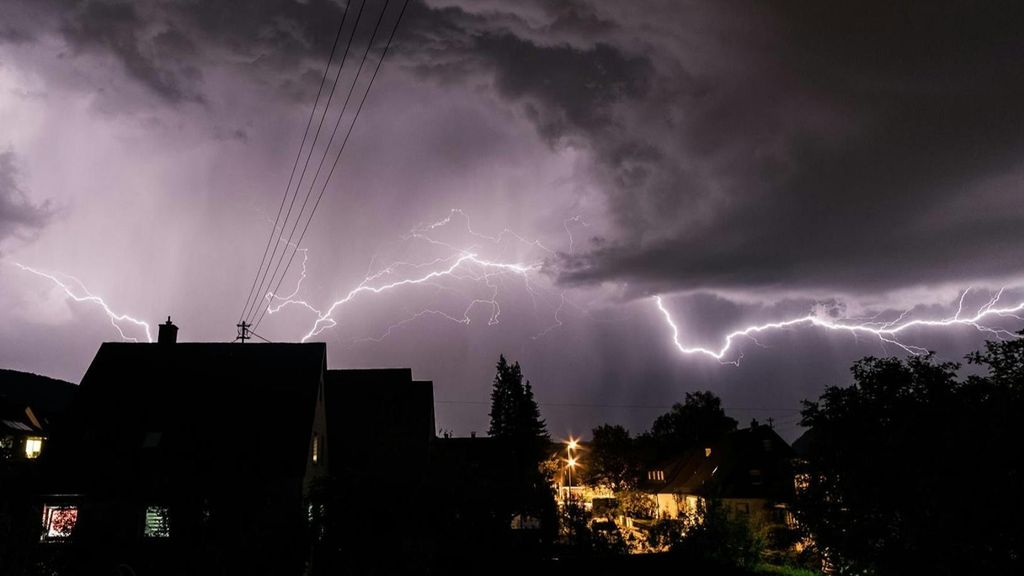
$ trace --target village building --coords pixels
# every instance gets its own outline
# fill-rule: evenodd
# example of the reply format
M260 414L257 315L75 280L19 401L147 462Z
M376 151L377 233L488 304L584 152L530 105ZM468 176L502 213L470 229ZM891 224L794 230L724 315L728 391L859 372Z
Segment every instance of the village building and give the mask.
M785 526L793 522L787 506L793 499L793 450L771 427L754 423L751 427L727 433L718 441L707 446L690 449L675 457L647 467L639 484L639 489L651 495L655 502L657 518L675 519L688 515L699 515L711 499L722 505L731 517L749 521L751 525L760 527Z
M56 420L67 410L78 387L70 383L41 376L9 370L0 370L0 462L9 463L28 460L36 460L40 455Z
M422 549L405 530L388 532L388 522L411 511L425 482L434 425L432 383L413 381L409 370L328 370L325 344L260 344L178 343L171 322L161 326L159 343L104 343L81 381L72 409L43 452L37 514L41 521L38 554L42 562L69 562L80 572L106 573L110 567L127 566L137 573L235 573L302 574L317 557L321 563L358 555L360 542L389 537L396 549ZM317 555L316 549L336 552Z

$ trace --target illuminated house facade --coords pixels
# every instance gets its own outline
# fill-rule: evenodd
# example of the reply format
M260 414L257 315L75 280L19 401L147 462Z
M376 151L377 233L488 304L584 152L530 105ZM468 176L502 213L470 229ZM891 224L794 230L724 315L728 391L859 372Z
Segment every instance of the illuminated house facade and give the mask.
M734 431L727 434L720 440L706 447L689 450L677 457L649 467L643 473L639 488L650 494L656 503L657 516L664 518L678 518L682 515L700 513L707 499L717 499L732 517L748 519L755 526L785 525L791 521L786 505L793 498L793 450L771 427L755 424L748 428Z
M394 456L370 438L389 424L402 424L377 436L410 461L426 460L433 431L432 384L412 381L409 370L328 371L325 344L250 344L175 343L173 335L156 344L103 343L86 374L66 423L54 436L42 461L45 472L36 510L41 521L38 554L43 562L57 558L82 573L111 573L115 566L128 566L137 574L203 574L208 573L301 574L310 561L310 542L328 502L342 502L341 487L369 487L376 479L369 473L354 473L353 469L387 472ZM353 523L366 520L354 514Z

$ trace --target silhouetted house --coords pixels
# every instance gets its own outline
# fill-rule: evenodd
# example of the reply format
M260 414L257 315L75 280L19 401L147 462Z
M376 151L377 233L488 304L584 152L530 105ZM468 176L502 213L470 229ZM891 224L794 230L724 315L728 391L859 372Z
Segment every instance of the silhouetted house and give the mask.
M103 343L84 378L69 417L53 438L43 462L47 472L39 503L42 521L39 552L42 561L63 562L82 573L106 573L123 564L138 574L301 574L311 566L312 545L353 555L368 554L344 539L373 523L382 512L407 513L411 510L387 505L395 490L416 484L417 475L424 476L434 424L431 383L412 381L409 370L327 371L325 344L248 344L174 343L173 337L159 344ZM398 457L409 463L422 463L422 472L408 469ZM334 519L332 532L324 520Z
M51 429L68 408L78 388L74 384L37 375L9 370L0 370L0 462L36 459L41 453Z
M657 502L657 512L660 517L672 518L701 511L707 500L714 499L722 503L733 517L747 519L758 525L785 525L789 520L786 504L792 501L793 491L792 449L771 427L756 425L750 428L733 431L725 435L718 441L705 447L688 450L677 457L646 468L640 483L640 489L652 495Z
M434 436L433 385L428 381L414 381L410 369L368 369L364 370L330 370L326 372L323 421L318 418L314 431L315 442L322 445L328 473L314 489L314 521L319 531L312 564L317 573L337 573L380 574L421 572L425 566L433 534L430 529L428 507L431 496L427 489L430 449Z
M37 375L8 370L0 370L0 574L17 573L27 565L28 553L38 539L39 519L33 501L40 479L39 457L47 451L51 432L69 406L78 388L74 384Z
M47 432L43 423L31 406L24 406L20 403L12 402L0 396L0 460L7 461L29 459L36 459L41 453Z

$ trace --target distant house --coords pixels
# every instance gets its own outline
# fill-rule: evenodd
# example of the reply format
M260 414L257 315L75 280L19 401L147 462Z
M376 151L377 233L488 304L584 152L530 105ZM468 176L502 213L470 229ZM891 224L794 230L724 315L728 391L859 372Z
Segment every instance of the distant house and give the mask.
M357 536L385 512L398 513L388 502L394 493L416 482L404 463L420 463L425 468L433 432L432 384L412 381L409 370L328 370L325 344L248 344L176 343L173 334L154 344L103 343L84 378L67 420L55 434L42 460L45 471L38 503L40 561L59 558L85 573L113 573L114 566L130 567L135 573L178 574L214 573L299 574L310 567L311 542L326 537L321 519L334 517L336 526L352 526L329 534L335 541L327 546L359 553Z
M30 405L24 406L20 403L12 402L0 396L0 460L7 461L36 459L41 454L44 441L46 440L47 431L43 423Z
M657 516L664 518L677 518L685 514L699 513L708 499L715 499L722 503L732 517L749 519L754 525L783 525L790 521L786 504L792 501L793 491L792 449L771 427L756 425L750 428L738 430L727 434L719 441L704 447L689 450L675 458L647 467L639 485L640 489L650 494L657 504Z
M0 370L0 462L14 462L24 460L34 460L39 457L55 423L68 408L77 389L74 384L37 375L9 370Z

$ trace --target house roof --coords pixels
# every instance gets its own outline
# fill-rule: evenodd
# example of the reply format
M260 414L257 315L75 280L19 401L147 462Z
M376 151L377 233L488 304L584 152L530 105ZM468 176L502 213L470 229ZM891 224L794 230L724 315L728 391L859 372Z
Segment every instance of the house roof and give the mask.
M412 380L411 369L349 369L326 371L324 396L327 424L328 463L331 474L337 477L356 477L390 482L399 477L398 470L414 470L419 465L426 465L430 442L434 437L433 382Z
M44 434L43 423L36 417L35 423L28 413L29 407L25 406L20 403L13 402L4 397L0 396L0 435L10 435L19 436L39 434Z
M648 480L645 474L640 485L642 490L655 493L687 494L731 498L762 498L783 500L789 496L792 486L791 460L793 452L789 445L772 429L766 425L729 432L716 442L707 447L687 450L676 457L663 462L651 469L664 471L664 481ZM710 454L706 453L705 448L710 448Z
M56 419L68 409L78 389L77 385L67 382L29 373L0 369L0 433L20 435L25 434L45 434ZM35 420L27 414L30 408Z
M117 491L216 483L255 487L304 474L317 392L326 364L325 344L233 344L187 343L163 344L106 343L101 346L84 377L65 427L57 431L49 448L51 465L60 466L72 489Z

